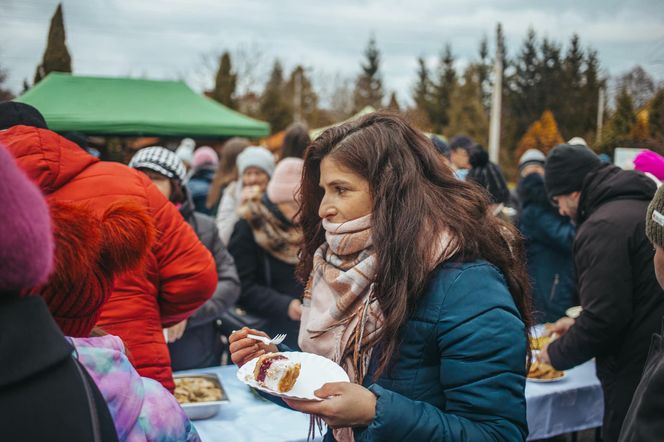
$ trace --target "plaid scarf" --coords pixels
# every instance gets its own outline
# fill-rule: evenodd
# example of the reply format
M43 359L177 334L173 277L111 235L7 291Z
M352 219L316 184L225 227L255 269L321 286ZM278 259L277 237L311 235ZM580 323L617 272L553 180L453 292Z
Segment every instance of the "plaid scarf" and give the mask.
M361 218L340 224L331 223L323 219L322 225L326 232L326 241L314 253L312 273L305 289L300 329L298 342L302 350L324 356L338 363L347 373L351 381L361 385L366 374L373 349L371 342L381 327L383 316L373 292L373 285L377 270L377 258L372 242L371 214ZM431 271L440 263L454 255L458 249L457 243L448 231L442 231L438 241L433 241L428 259ZM344 442L353 440L352 428L340 428L333 431L336 440ZM315 424L313 420L310 429L310 436Z
M280 261L293 265L298 264L298 254L302 239L302 231L299 227L280 219L260 200L249 200L238 209L239 216L248 222L253 232L256 243L268 253Z
M326 232L326 242L314 253L312 273L305 290L299 337L299 344L302 350L324 356L340 364L348 374L351 381L361 385L373 350L366 344L380 328L382 316L378 303L372 295L377 263L371 235L371 214L339 225L323 220L322 224ZM340 441L349 441L354 439L350 428L334 430L335 438Z

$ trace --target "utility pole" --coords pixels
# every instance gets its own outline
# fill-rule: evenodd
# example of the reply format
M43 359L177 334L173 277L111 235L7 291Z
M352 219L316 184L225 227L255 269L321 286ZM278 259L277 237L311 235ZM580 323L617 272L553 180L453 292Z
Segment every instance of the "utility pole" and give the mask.
M495 78L491 101L489 144L489 157L492 162L498 164L499 160L500 138L501 127L500 127L502 103L502 82L503 68L502 59L503 55L501 46L497 38L494 71L494 78Z
M603 117L605 105L605 90L601 85L599 89L598 100L597 125L597 133L596 137L597 141L600 141L603 128Z
M298 69L295 73L294 84L294 122L303 122L302 109L302 70Z

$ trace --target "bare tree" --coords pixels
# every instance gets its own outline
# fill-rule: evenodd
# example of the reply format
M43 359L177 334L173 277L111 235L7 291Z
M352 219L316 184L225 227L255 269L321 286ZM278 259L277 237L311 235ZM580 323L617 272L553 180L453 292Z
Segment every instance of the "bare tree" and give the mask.
M654 95L657 89L653 77L640 66L636 66L621 76L617 79L616 90L621 91L623 90L632 97L633 103L637 110L642 108Z

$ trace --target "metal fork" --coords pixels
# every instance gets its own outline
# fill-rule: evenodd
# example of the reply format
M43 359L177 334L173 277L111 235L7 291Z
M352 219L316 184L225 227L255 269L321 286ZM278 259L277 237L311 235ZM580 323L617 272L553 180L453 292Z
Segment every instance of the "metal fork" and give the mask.
M248 338L260 341L266 345L268 345L272 344L277 345L283 342L287 335L288 334L279 334L274 337L275 338L270 339L266 337L250 334L248 334L247 337Z

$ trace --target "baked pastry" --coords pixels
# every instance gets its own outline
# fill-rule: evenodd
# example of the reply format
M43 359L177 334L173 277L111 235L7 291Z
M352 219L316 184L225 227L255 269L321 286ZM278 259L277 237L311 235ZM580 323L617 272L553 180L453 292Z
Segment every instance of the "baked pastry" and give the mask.
M254 369L254 379L260 385L276 392L283 393L290 391L296 382L300 372L301 364L289 360L285 355L278 353L269 353L259 357Z

